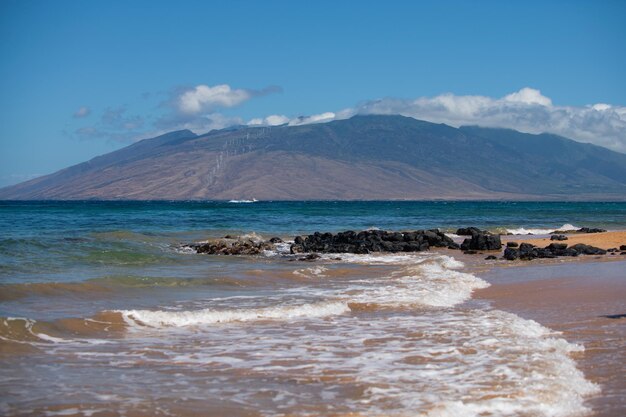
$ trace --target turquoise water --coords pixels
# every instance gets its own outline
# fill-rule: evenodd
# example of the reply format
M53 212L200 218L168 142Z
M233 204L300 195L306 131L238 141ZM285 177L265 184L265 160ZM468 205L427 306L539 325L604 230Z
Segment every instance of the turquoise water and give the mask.
M177 276L187 276L197 262L191 262L172 249L175 245L227 234L259 233L264 236L276 235L287 237L319 231L359 230L373 227L394 230L440 228L451 232L460 227L470 226L502 231L508 228L558 228L565 224L612 229L626 229L626 203L452 202L262 202L250 203L204 202L0 202L0 282L77 281L111 275L163 275L164 271Z
M626 202L579 202L573 203L551 202L257 202L253 204L217 202L86 202L0 202L0 234L13 237L38 235L71 237L93 232L122 230L144 233L163 233L217 230L234 230L291 235L321 230L332 231L378 227L383 229L454 228L471 225L484 228L511 227L555 227L567 223L584 226L616 229L626 227Z

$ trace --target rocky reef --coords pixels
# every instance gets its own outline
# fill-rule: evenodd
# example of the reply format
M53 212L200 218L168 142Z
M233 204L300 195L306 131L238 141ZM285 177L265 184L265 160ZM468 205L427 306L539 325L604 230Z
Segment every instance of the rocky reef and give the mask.
M205 242L195 243L187 245L183 245L183 247L193 250L197 253L201 254L222 255L257 255L266 250L270 250L274 249L276 243L280 243L283 241L279 238L273 238L267 241L263 240L256 236L242 236L238 237L226 236L223 238L210 240Z
M289 247L290 254L304 254L298 260L314 261L319 258L320 253L333 254L350 253L354 254L416 252L426 251L432 248L444 248L463 251L467 254L478 254L482 251L500 251L503 246L499 235L473 227L457 229L456 234L460 236L467 236L460 245L449 236L437 229L408 231L399 232L378 230L350 231L335 233L322 233L318 232L305 236L296 236ZM543 248L528 243L507 242L501 260L529 260L542 258L573 257L581 255L605 255L607 250L580 243L571 246L559 242L568 239L562 235L552 235L551 240L556 241ZM265 240L256 234L237 237L230 236L182 246L201 254L224 255L257 255L269 250L275 250L278 244L283 244L282 249L286 250L283 240L277 237ZM598 233L603 229L594 229L582 228L580 233ZM498 256L492 252L486 259L495 260ZM618 252L616 248L607 252L613 253ZM625 250L626 246L622 245L619 250Z
M565 256L574 257L581 255L604 255L608 251L582 243L570 246L564 243L551 243L543 249L529 243L521 243L518 248L512 247L506 247L503 257L507 260L514 260L518 259L525 260L530 260L540 258L553 258Z
M377 230L368 230L359 232L349 231L341 232L336 234L330 233L315 233L305 237L297 236L290 248L291 253L318 252L325 253L346 253L365 254L373 252L414 252L425 251L432 247L458 249L459 245L441 231L437 230L421 230L406 232L393 232Z

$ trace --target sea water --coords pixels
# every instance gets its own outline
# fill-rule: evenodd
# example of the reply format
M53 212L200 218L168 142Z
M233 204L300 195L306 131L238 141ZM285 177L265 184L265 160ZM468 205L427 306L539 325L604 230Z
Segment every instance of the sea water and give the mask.
M584 400L600 392L598 386L588 381L575 364L575 354L585 348L569 342L546 327L472 299L472 291L490 285L467 270L452 251L409 254L333 255L309 263L289 254L288 243L258 256L237 257L200 255L184 250L182 245L224 235L255 233L265 238L279 236L288 241L298 234L374 228L397 230L437 228L453 233L457 227L474 226L500 232L543 233L566 226L623 229L626 225L626 203L419 202L260 202L248 203L204 202L0 202L0 415L245 415L282 416L306 415L497 416L570 416L589 412Z

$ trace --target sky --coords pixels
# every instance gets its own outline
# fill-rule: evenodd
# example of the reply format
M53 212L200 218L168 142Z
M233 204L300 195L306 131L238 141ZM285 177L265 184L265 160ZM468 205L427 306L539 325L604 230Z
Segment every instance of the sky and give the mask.
M84 161L143 139L175 130L190 129L198 133L240 124L267 125L325 122L361 114L400 114L455 126L467 124L511 128L531 133L550 132L626 153L626 1L364 1L95 1L57 1L1 0L0 5L0 186L10 185Z

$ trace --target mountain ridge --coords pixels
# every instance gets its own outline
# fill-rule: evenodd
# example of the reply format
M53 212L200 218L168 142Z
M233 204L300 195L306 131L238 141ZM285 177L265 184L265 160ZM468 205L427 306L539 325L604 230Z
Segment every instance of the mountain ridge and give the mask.
M571 200L594 199L626 200L626 155L593 145L580 143L552 134L533 135L512 130L471 126L453 127L400 116L368 115L325 123L296 126L252 127L218 130L199 135L183 130L140 141L126 147L43 177L0 189L0 199L58 199L221 200L255 198L265 200L346 200L503 199Z

